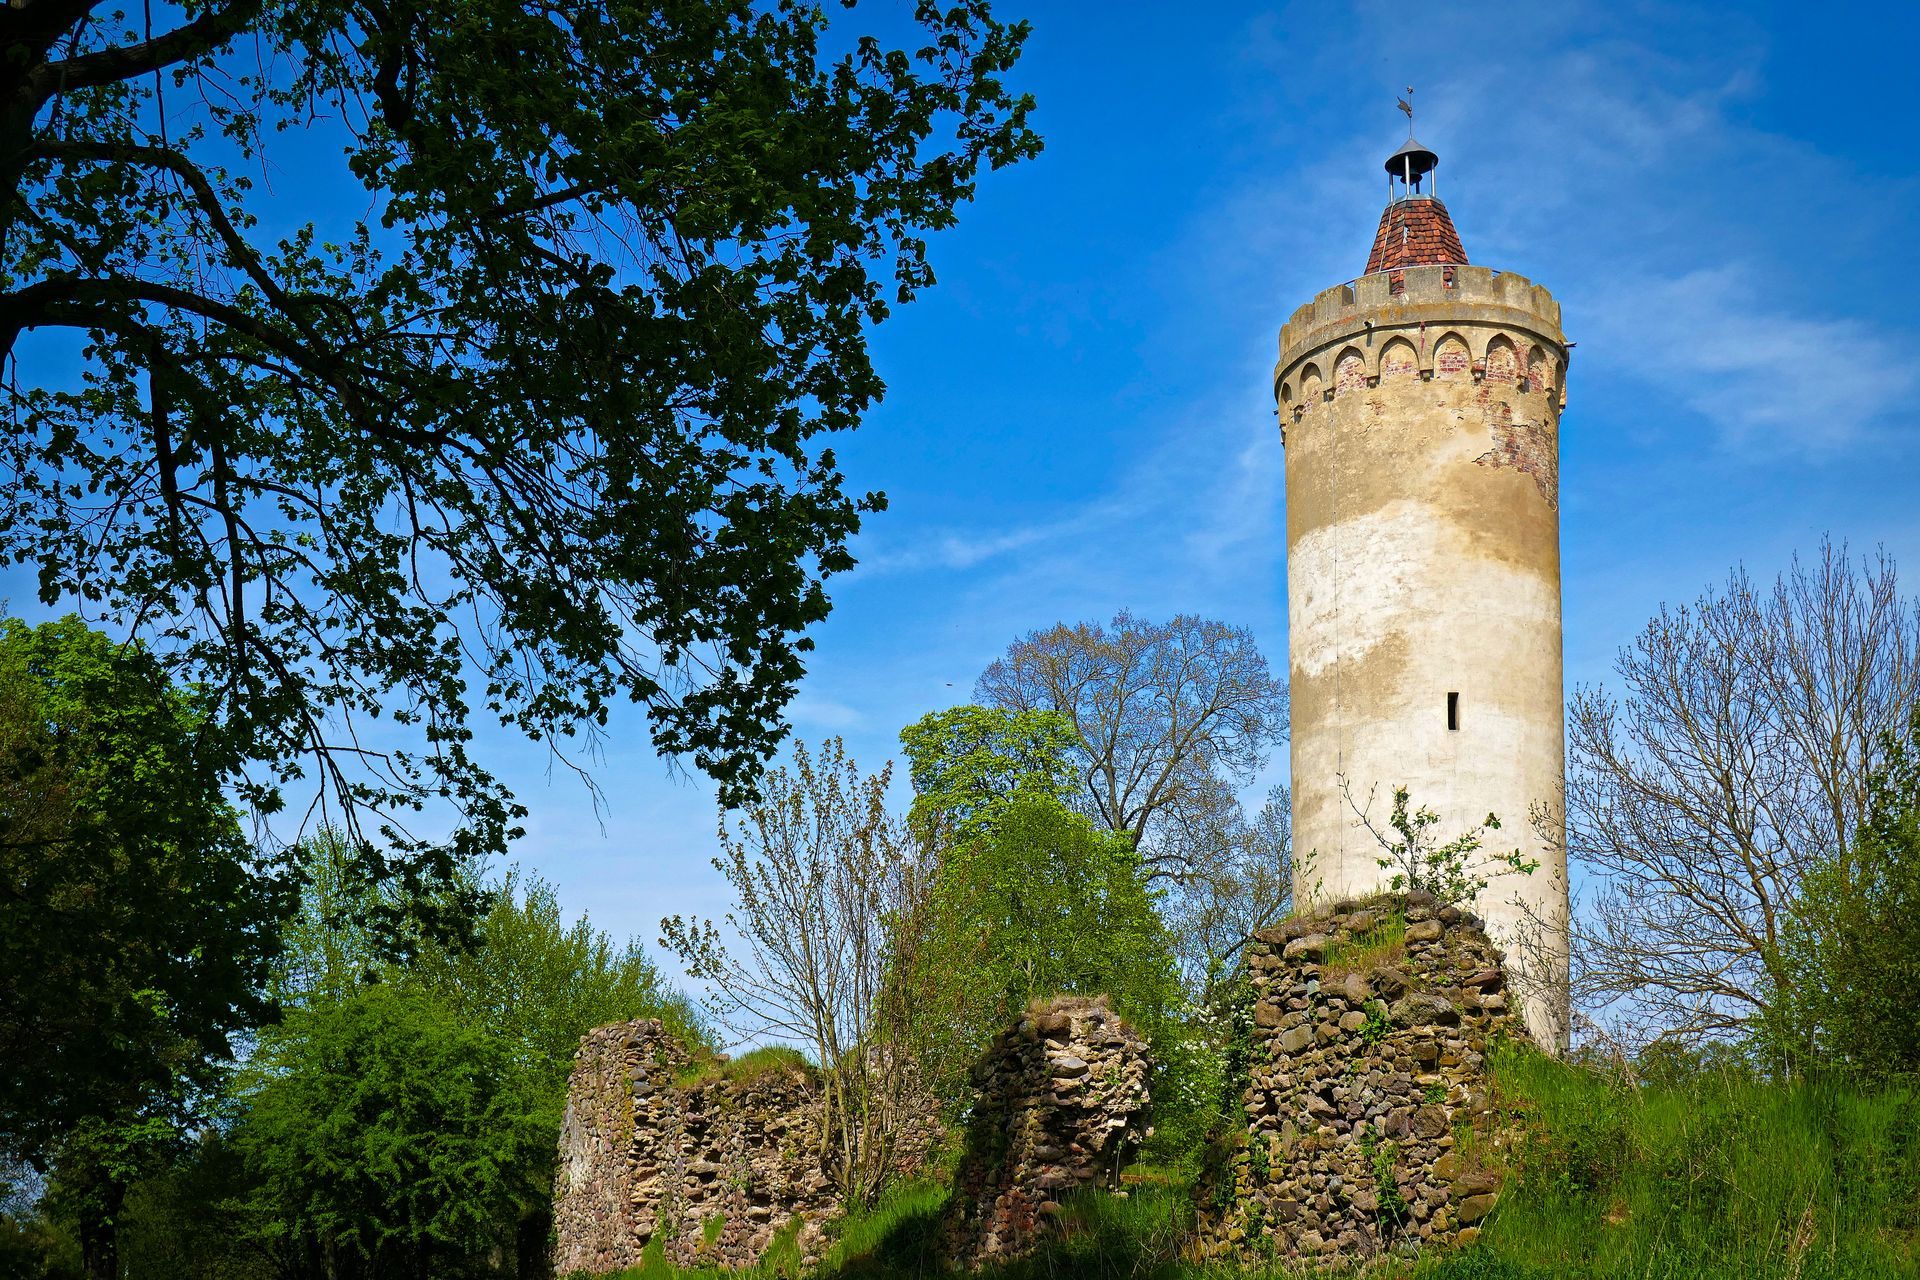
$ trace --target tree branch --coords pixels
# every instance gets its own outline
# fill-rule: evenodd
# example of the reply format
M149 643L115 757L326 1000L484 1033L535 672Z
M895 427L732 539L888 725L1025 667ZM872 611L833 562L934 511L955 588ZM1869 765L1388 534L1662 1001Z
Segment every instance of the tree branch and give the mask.
M130 79L205 54L244 31L259 15L263 7L261 0L233 0L222 7L211 9L168 33L136 44L100 50L36 67L28 78L28 90L36 107L62 92Z

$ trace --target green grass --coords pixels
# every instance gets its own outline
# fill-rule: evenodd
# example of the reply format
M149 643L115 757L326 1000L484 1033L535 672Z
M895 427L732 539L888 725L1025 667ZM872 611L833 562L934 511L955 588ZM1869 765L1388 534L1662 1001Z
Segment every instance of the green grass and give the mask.
M715 1079L746 1082L780 1071L795 1071L810 1072L814 1069L806 1054L795 1048L779 1045L761 1046L735 1058L722 1061L716 1056L702 1058L676 1075L675 1085L686 1087Z
M1335 986L1351 973L1364 973L1375 965L1392 964L1405 956L1406 917L1403 910L1383 905L1375 908L1380 916L1370 929L1357 937L1339 939L1329 945L1321 966L1321 979L1324 985Z
M1517 1159L1517 1176L1488 1224L1484 1248L1427 1273L1456 1280L1474 1277L1578 1276L1601 1280L1743 1280L1920 1277L1920 1092L1908 1086L1866 1090L1831 1082L1767 1083L1740 1072L1710 1071L1673 1085L1645 1086L1526 1052L1501 1057L1496 1075L1502 1105L1530 1131Z
M1477 1246L1412 1262L1388 1259L1356 1274L1372 1280L1920 1280L1920 1087L1868 1090L1831 1083L1770 1084L1736 1072L1709 1071L1674 1084L1645 1085L1518 1051L1496 1061L1496 1091L1506 1119L1526 1132L1516 1148L1486 1155L1509 1166L1512 1177ZM1130 1170L1126 1199L1089 1194L1069 1201L1060 1238L1030 1260L976 1274L989 1280L1208 1280L1294 1275L1276 1268L1203 1267L1186 1261L1193 1220L1190 1189L1165 1169ZM937 1226L946 1193L943 1177L896 1185L871 1209L835 1224L819 1280L872 1280L939 1276ZM728 1273L664 1269L656 1259L621 1280L719 1280ZM792 1251L735 1280L784 1280L798 1273Z

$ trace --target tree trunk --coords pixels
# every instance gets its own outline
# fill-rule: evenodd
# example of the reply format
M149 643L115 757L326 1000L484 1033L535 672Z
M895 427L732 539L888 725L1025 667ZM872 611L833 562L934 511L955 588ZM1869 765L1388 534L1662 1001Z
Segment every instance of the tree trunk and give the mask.
M76 1230L81 1248L83 1274L89 1280L118 1280L117 1247L117 1220L125 1199L126 1187L118 1180L106 1178L94 1192L82 1198L82 1208Z

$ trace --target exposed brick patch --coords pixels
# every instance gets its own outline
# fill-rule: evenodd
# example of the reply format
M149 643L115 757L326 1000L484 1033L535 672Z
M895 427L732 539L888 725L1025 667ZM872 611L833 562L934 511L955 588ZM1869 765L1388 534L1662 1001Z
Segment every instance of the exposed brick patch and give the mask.
M1365 385L1365 369L1363 360L1356 354L1348 354L1341 359L1336 367L1335 382L1337 391L1357 390Z
M1490 382L1513 383L1519 378L1517 353L1511 346L1504 343L1497 343L1489 348L1484 367L1484 378Z
M1465 375L1469 370L1471 363L1469 353L1464 345L1455 340L1448 340L1442 344L1436 355L1436 371L1440 377Z
M1557 510L1558 498L1557 444L1553 432L1545 422L1525 419L1515 422L1512 402L1504 397L1516 390L1527 391L1527 381L1520 376L1518 351L1501 341L1491 345L1484 363L1483 381L1474 394L1494 446L1474 460L1481 466L1511 467L1531 476L1550 509Z
M1533 477L1538 488L1550 508L1557 509L1557 457L1551 433L1540 423L1491 425L1495 447L1475 459L1479 465L1513 467Z
M1476 458L1475 462L1481 466L1511 467L1531 476L1550 509L1557 509L1557 448L1551 431L1543 424L1535 422L1513 423L1510 406L1503 401L1489 408L1486 416L1494 447Z
M1411 346L1403 342L1395 341L1383 353L1380 368L1380 375L1383 380L1394 376L1411 375L1417 372L1417 357Z
M1468 262L1459 236L1444 205L1434 197L1419 196L1397 201L1387 206L1383 213L1366 269L1367 274L1420 265L1441 264L1464 264Z

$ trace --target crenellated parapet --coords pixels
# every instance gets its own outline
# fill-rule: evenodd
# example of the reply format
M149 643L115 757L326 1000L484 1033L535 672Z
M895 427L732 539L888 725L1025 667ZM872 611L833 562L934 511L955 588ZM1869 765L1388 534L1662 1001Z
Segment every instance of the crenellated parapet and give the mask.
M1517 391L1552 390L1555 409L1562 407L1569 346L1560 328L1560 307L1547 290L1516 274L1472 265L1426 265L1375 273L1323 291L1295 312L1282 329L1274 389L1284 425L1300 418L1312 405L1404 373L1426 381L1456 373L1478 380L1501 372L1499 352L1511 349Z

